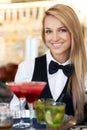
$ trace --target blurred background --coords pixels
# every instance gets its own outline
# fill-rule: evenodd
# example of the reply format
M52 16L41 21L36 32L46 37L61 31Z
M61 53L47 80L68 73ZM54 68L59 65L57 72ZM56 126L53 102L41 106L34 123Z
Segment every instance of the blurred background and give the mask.
M72 7L76 12L80 20L82 27L84 35L84 42L86 49L87 47L87 0L48 0L50 1L44 0L0 0L0 79L4 81L9 80L13 80L17 69L18 64L23 60L26 59L32 59L43 54L44 54L47 49L45 45L43 43L41 37L41 32L42 20L45 9L46 10L51 6L55 4L60 3L66 4ZM13 73L13 77L12 75Z

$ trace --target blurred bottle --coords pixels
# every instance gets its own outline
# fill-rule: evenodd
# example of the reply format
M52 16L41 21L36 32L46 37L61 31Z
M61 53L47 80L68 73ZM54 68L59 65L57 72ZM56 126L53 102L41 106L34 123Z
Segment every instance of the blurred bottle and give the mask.
M25 49L25 57L24 55L25 60L33 59L38 56L38 40L35 38L28 38L27 40L26 38Z

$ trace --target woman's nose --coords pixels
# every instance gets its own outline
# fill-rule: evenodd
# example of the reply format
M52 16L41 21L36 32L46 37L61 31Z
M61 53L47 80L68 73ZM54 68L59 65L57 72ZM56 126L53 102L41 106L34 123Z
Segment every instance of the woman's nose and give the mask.
M54 34L53 32L53 40L56 41L59 39L59 35L56 31Z

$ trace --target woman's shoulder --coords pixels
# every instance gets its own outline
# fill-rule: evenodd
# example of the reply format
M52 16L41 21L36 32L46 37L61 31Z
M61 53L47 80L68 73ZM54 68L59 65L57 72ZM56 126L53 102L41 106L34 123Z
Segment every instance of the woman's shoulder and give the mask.
M28 59L30 60L25 60L20 63L19 66L27 66L25 67L29 66L28 67L33 65L35 63L35 59Z
M16 74L15 79L16 82L23 81L27 81L31 80L33 74L34 68L34 61L36 60L26 60L22 61L18 66L18 69Z
M18 66L18 69L26 71L28 73L29 72L30 74L31 70L33 72L35 65L36 60L40 61L41 63L42 61L45 57L45 55L43 55L38 57L37 57L34 59L25 60L21 62ZM42 59L42 57L43 57L43 58Z
M18 66L18 71L21 71L25 73L30 75L32 72L33 74L35 62L35 59L31 59L29 60L25 60L21 62Z

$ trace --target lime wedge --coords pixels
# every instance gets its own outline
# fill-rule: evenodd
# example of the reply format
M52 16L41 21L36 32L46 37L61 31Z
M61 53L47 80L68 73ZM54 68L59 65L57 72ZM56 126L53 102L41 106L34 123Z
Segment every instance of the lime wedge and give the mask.
M58 115L57 113L54 119L53 122L54 123L56 124L62 122L63 120L63 114L62 113L58 113Z
M45 112L45 119L48 124L53 124L51 114L51 112L49 110Z

